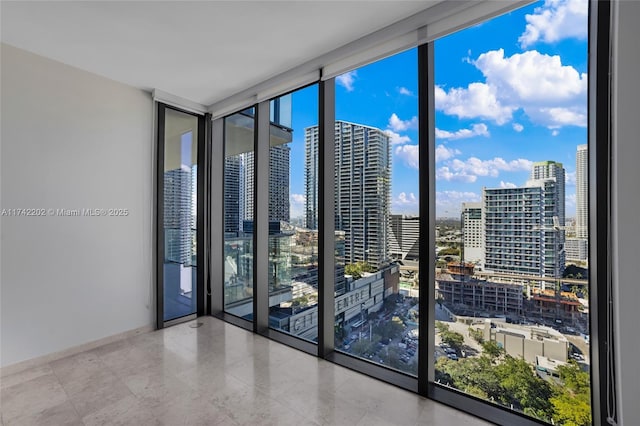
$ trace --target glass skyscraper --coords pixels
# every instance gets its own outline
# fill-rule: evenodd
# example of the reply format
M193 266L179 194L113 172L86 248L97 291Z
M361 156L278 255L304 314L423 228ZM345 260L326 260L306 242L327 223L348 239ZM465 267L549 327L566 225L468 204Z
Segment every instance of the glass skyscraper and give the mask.
M391 170L389 138L385 132L373 127L336 120L335 127L335 221L336 230L345 231L345 244L344 249L345 263L368 262L375 270L389 263ZM306 156L306 203L307 225L316 225L318 218L318 180L312 178L313 166L317 160L319 139L318 126L313 126L305 129Z

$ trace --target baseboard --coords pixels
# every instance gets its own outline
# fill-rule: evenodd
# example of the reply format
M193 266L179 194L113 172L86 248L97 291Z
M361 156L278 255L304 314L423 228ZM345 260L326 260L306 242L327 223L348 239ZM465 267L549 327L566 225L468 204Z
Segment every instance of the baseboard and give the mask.
M30 359L6 366L0 368L0 377L4 377L13 374L17 373L30 368L38 367L53 361L82 352L94 349L101 346L155 330L154 325L148 325L93 341L69 348L50 354Z

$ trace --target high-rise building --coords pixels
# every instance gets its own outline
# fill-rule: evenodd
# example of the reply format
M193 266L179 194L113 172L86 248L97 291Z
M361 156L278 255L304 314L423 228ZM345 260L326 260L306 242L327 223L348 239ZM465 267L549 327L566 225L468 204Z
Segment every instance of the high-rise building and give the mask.
M588 147L586 144L577 146L576 159L576 222L575 226L577 239L588 239Z
M230 156L225 158L224 189L224 230L225 234L232 233L234 234L240 231L240 170L241 159L240 156Z
M390 240L390 254L392 258L402 260L419 260L420 221L418 216L395 215L391 215Z
M289 199L290 191L290 184L289 180L290 168L290 147L287 145L277 145L270 147L269 154L270 167L269 172L269 220L290 222L290 203ZM254 211L254 195L253 190L254 186L255 158L254 152L248 152L241 155L242 159L241 174L242 187L244 191L243 196L239 198L242 204L241 209L240 207L242 220L252 220Z
M337 120L335 126L335 228L345 232L345 263L352 263L366 261L375 268L379 268L389 262L390 195L391 181L389 137L381 129ZM319 134L317 126L305 129L306 151L308 155L306 163L307 224L317 224L318 212L317 198L318 190L318 180L309 178L314 173L312 167L318 152Z
M555 179L557 184L556 187L558 202L556 211L560 227L565 225L565 170L562 163L560 163L553 161L542 161L534 163L531 171L530 178L532 180L549 179Z
M319 166L319 130L318 126L313 126L305 129L305 214L306 228L314 230L318 229L318 182L319 178L318 174Z
M240 155L240 189L239 193L240 201L240 209L241 224L243 224L245 220L253 220L254 210L254 200L255 196L254 191L254 179L255 167L254 152L250 151Z
M564 231L559 223L563 223L564 201L561 197L564 193L564 170L556 167L559 163L552 162L536 163L532 176L538 177L528 181L524 187L511 188L483 189L482 211L484 230L484 266L487 271L536 275L546 277L561 277L565 267ZM536 169L536 165L552 165L552 167L540 167Z
M270 162L269 185L269 221L277 221L290 222L290 153L291 149L288 144L283 144L270 147Z
M164 172L164 218L165 240L165 261L182 264L187 266L192 264L192 236L195 226L192 205L193 184L192 179L192 169L184 164L179 168Z
M482 202L468 202L462 204L462 229L463 245L461 254L463 262L470 262L481 266L484 258L483 253L483 243L482 206Z
M581 238L566 238L565 244L566 254L566 258L569 260L580 261L585 262L588 258L588 243L587 239Z

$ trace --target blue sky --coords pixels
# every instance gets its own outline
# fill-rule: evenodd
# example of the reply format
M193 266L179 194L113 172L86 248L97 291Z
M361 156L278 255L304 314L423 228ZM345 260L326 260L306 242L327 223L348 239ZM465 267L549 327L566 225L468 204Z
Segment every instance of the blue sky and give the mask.
M587 142L587 0L547 0L526 7L438 40L435 44L436 121L436 216L459 216L460 204L465 201L480 201L482 187L521 186L526 182L532 162L546 160L562 161L567 172L566 207L568 218L575 213L575 154L577 145ZM336 77L336 118L377 127L388 131L392 142L392 213L418 214L417 50L413 49ZM291 154L291 183L292 217L298 216L304 208L304 127L317 124L317 85L292 94L294 139Z

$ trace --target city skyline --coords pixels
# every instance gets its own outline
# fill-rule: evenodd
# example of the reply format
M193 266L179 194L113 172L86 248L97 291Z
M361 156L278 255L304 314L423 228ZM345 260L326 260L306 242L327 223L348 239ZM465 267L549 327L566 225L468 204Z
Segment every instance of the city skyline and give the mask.
M566 170L566 218L576 216L576 146L586 144L587 42L587 1L539 3L538 7L517 10L435 42L436 148L436 217L459 217L462 202L480 202L482 188L514 187L526 184L533 163L548 160L564 163ZM336 120L347 120L385 130L390 137L392 156L392 194L391 213L418 215L417 54L413 49L336 77ZM304 182L291 181L291 217L304 217ZM309 127L317 124L317 116L310 114L302 96L292 110L297 127ZM305 165L304 149L291 150L292 175ZM305 137L301 132L294 132L293 139Z

